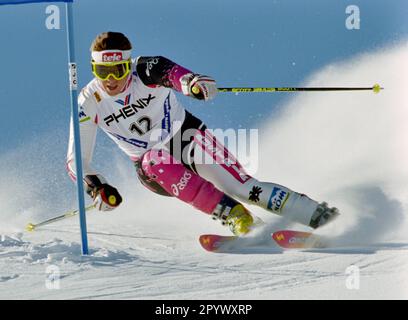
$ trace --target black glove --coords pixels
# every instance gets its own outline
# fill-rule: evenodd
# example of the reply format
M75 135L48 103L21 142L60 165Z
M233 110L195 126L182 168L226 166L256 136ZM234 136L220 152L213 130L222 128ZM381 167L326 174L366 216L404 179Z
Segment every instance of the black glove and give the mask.
M95 206L98 210L103 211L109 211L114 209L119 206L122 201L122 198L117 189L110 185L104 180L102 176L98 175L87 175L85 178L85 182L87 186L86 192L92 197Z

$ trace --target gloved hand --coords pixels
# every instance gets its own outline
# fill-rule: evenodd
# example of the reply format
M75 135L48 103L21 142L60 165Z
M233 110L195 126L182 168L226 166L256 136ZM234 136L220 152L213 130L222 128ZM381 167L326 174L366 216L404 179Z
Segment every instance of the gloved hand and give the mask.
M105 182L101 176L97 175L87 175L85 179L87 186L86 192L92 197L94 205L98 210L103 211L110 211L114 209L119 206L122 201L122 198L117 189Z
M208 76L190 73L183 76L180 81L181 81L183 94L185 95L194 97L200 100L209 100L215 97L217 93L217 89L215 80Z
M97 209L101 211L110 211L114 209L119 206L122 201L122 198L117 189L113 187L108 184L103 184L99 189L95 189L92 193L93 195L92 196L94 200L94 204Z

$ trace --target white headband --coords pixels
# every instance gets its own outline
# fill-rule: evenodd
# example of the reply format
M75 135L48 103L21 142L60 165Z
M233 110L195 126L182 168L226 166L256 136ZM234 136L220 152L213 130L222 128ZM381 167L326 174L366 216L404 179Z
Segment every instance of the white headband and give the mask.
M126 51L118 50L105 50L103 51L92 51L91 55L93 60L98 63L103 63L116 62L125 61L131 58L131 50L124 50Z

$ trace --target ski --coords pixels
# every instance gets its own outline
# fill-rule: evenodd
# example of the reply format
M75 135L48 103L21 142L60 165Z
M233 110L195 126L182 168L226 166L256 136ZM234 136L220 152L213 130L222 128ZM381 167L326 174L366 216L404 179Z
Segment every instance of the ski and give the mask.
M199 237L200 244L206 251L218 253L228 253L239 252L240 249L245 249L247 251L253 248L255 252L260 252L260 245L264 247L266 246L273 247L269 244L265 244L265 240L256 241L256 239L233 236L226 236L211 234L204 234ZM285 249L296 249L319 248L327 247L327 239L309 232L296 231L292 230L280 230L272 233L271 238L278 247Z
M224 252L226 248L230 244L231 244L236 241L239 237L235 236L226 236L210 234L206 234L199 237L199 241L202 247L206 250L210 252Z
M316 248L320 248L327 247L327 240L322 237L309 232L296 231L292 230L281 230L273 233L271 238L281 247L287 249L297 249Z

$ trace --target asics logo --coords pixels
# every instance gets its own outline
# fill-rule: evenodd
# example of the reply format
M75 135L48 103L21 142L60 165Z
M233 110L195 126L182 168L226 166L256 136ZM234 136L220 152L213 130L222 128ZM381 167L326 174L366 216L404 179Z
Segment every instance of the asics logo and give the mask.
M186 171L185 171L183 176L181 177L180 181L176 184L172 184L171 186L173 194L177 197L180 193L180 191L184 190L187 185L192 177L192 175L190 172Z

